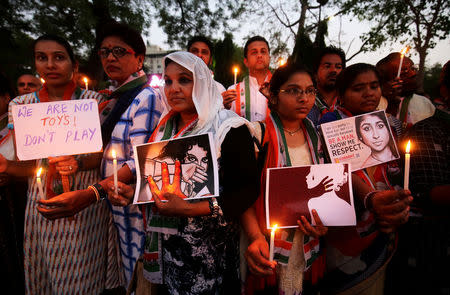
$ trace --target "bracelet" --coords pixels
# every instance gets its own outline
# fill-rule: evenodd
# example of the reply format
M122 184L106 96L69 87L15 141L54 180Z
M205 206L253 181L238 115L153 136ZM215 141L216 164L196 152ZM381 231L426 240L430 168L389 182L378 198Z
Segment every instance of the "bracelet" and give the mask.
M379 190L375 190L366 194L366 196L364 198L363 203L365 208L370 211L372 210L372 205L371 200L374 194L378 192L379 192Z
M98 192L99 194L99 201L103 201L103 200L107 199L108 194L107 193L99 183L96 183L92 185Z
M220 208L218 204L217 199L213 197L208 200L209 204L209 207L211 212L211 216L213 217L217 217L219 213Z
M89 184L88 189L91 189L94 193L96 197L96 198L97 203L100 199L99 193L96 188L92 185L90 185Z

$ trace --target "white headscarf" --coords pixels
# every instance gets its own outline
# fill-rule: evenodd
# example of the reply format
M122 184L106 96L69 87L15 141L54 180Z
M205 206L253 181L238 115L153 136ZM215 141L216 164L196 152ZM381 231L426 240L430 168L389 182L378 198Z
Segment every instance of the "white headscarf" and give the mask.
M231 128L236 128L244 124L247 125L252 135L254 134L252 124L232 111L228 110L223 107L223 99L215 81L213 79L209 69L202 59L188 52L179 51L170 54L164 57L163 62L165 72L166 59L169 59L187 69L193 73L193 79L194 83L192 97L198 116L198 123L190 134L200 134L210 132L214 135L215 142L217 150L217 156L220 157L220 147L226 135ZM162 91L163 100L166 106L166 110L161 117L161 120L171 109L164 91Z

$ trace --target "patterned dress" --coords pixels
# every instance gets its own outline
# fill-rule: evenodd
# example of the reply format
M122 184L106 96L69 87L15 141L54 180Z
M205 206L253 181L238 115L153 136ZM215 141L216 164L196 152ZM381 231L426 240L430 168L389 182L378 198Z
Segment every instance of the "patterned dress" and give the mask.
M29 177L29 184L27 205L25 214L24 247L25 286L27 294L100 294L103 290L119 286L118 258L116 246L117 236L112 220L111 214L105 201L90 206L75 215L74 220L64 218L51 221L42 216L37 210L37 201L39 197L38 188L35 177ZM71 191L84 189L89 185L100 181L100 175L98 170L90 170L86 171L78 171L71 180ZM38 92L16 97L10 104L9 113L9 127L13 129L11 114L11 104L17 104L40 103ZM102 96L95 92L76 89L71 99L95 99L100 102ZM61 187L61 180L55 178L50 185L56 194ZM46 184L48 175L46 171L42 176L44 195L47 195ZM37 160L37 166L45 169L48 165L47 159Z

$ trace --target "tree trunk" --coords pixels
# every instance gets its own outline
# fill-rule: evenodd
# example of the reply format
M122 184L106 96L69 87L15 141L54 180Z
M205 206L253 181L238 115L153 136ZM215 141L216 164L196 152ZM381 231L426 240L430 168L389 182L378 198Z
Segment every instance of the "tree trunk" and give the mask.
M417 77L417 81L418 87L416 91L418 93L422 93L424 92L423 88L423 84L425 71L425 63L427 52L427 48L423 47L424 48L417 49L417 51L419 54L419 67Z

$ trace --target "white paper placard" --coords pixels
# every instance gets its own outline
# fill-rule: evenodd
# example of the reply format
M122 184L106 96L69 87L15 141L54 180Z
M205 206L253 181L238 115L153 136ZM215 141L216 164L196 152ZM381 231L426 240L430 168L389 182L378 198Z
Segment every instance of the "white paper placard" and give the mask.
M12 105L12 113L16 145L16 153L19 160L28 160L44 158L51 156L71 155L97 152L102 149L102 142L101 131L97 101L93 99L84 99L82 100L76 100L41 103L17 105Z

